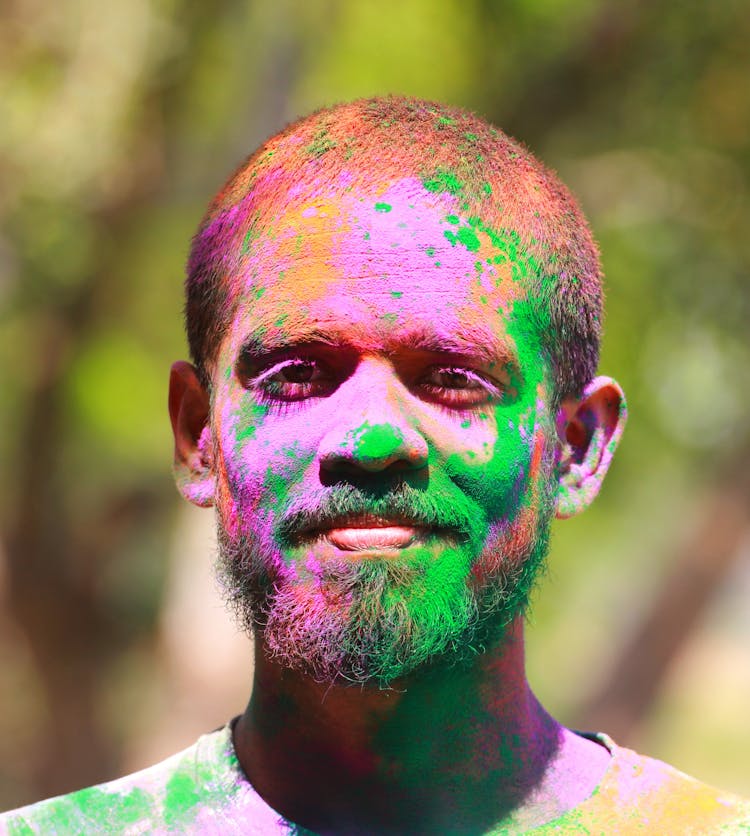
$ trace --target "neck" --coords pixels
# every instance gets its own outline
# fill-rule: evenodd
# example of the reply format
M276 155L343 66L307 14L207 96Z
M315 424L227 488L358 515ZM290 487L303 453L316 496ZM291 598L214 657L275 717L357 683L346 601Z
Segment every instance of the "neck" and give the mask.
M392 689L319 684L270 660L257 639L253 697L235 729L235 746L241 765L254 787L272 807L291 820L320 833L385 833L484 832L500 824L544 822L569 809L592 792L606 767L607 751L565 730L543 710L530 690L525 675L522 621L518 618L499 643L464 666L435 664L393 684ZM584 778L580 771L587 752L594 766Z

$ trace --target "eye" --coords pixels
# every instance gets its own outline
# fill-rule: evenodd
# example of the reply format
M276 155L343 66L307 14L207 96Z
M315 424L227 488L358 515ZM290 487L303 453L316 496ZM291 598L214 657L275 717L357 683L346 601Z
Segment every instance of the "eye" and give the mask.
M430 399L451 407L462 408L483 404L501 399L503 395L503 389L501 385L473 370L461 367L435 367L430 369L421 382L421 386Z
M476 375L466 370L457 368L435 369L431 375L432 382L439 386L449 389L472 389L479 388L483 385L481 380Z
M320 361L309 358L299 357L287 359L272 365L248 381L249 388L256 389L266 400L295 401L325 395L333 389L332 378L325 366Z
M288 383L308 383L313 381L319 371L312 361L297 360L289 362L275 373L273 377L281 381Z

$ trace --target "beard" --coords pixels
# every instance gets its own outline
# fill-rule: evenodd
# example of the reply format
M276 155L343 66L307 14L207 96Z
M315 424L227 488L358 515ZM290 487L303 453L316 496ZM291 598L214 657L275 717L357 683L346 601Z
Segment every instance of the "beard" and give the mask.
M468 664L480 653L500 640L511 622L526 611L533 587L545 563L553 505L551 484L535 491L534 512L522 509L508 519L489 522L473 507L434 499L402 483L398 489L376 497L350 486L339 486L332 492L288 505L272 536L230 535L219 514L217 518L218 561L217 572L221 586L242 627L261 636L265 652L282 665L325 683L371 684L383 688L420 667L432 663ZM428 545L395 558L357 557L314 559L286 562L282 556L283 545L289 545L297 531L318 525L342 513L384 514L403 513L434 528L455 531L456 539L444 538L439 551Z

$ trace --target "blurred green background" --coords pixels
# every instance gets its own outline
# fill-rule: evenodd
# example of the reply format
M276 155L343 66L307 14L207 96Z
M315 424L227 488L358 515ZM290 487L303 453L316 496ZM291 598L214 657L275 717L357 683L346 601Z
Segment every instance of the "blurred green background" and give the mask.
M334 0L194 3L183 0L5 0L0 30L0 624L0 808L114 777L171 753L244 708L252 660L213 589L211 515L184 506L170 482L171 442L165 405L168 364L186 354L181 319L183 267L191 235L211 194L254 145L300 114L337 100L385 92L414 94L472 108L527 144L577 192L601 245L608 286L608 321L601 369L622 381L632 417L608 483L592 510L555 528L548 577L538 594L529 632L529 675L546 707L570 725L602 729L709 782L750 795L750 444L750 346L748 342L750 239L750 7L737 0L650 3L643 0Z

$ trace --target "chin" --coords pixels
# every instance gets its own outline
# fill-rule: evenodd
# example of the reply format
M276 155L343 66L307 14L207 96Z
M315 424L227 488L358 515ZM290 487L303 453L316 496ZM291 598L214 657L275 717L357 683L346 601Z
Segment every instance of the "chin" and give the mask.
M398 556L371 554L364 557L307 554L305 560L282 554L253 537L229 538L220 526L218 572L223 588L243 627L259 633L267 653L282 665L324 683L368 685L383 688L430 664L469 664L484 649L501 640L509 623L525 609L546 553L548 526L537 528L531 538L526 523L494 531L476 559L460 547Z

